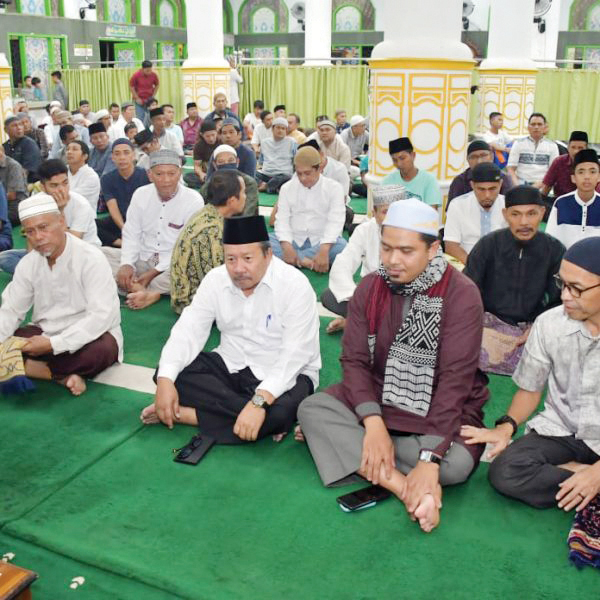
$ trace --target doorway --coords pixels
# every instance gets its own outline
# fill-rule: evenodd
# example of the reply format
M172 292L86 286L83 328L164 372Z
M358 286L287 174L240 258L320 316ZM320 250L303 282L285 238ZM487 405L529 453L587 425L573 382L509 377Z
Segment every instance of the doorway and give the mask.
M100 59L102 68L132 68L140 65L143 58L143 42L140 40L130 40L126 41L113 39L99 39L100 49Z

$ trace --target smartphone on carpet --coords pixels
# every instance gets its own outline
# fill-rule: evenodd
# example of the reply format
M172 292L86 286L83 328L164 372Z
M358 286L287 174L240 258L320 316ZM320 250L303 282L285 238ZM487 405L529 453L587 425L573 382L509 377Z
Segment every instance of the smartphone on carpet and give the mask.
M191 465L197 465L200 461L212 447L215 444L216 440L210 436L197 434L190 441L187 445L178 450L173 461Z
M342 509L346 512L351 512L375 506L377 502L387 499L391 496L391 492L377 485L370 485L372 486L357 490L348 494L341 496L336 499Z

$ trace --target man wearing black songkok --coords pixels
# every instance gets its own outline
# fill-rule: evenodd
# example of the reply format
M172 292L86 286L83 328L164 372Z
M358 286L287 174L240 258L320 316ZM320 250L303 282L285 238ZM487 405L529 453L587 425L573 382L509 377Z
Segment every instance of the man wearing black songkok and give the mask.
M538 315L560 303L560 290L555 286L554 275L558 272L565 248L561 242L538 229L545 212L543 200L539 190L530 186L517 186L507 192L503 214L509 226L486 235L479 240L470 252L463 272L475 282L480 290L484 306L484 329L480 367L483 371L511 376L517 365L532 324Z
M184 309L163 349L157 373L157 391L154 403L144 409L140 418L147 424L162 422L170 428L176 423L198 426L201 433L216 438L218 443L233 444L256 440L272 434L278 440L289 431L296 419L297 406L318 386L318 374L321 365L319 347L319 321L315 294L306 277L296 268L273 256L264 218L259 216L225 218L223 233L224 265L212 269L203 279L190 305ZM211 352L203 351L214 321L221 333L220 344Z
M600 373L600 236L577 241L564 255L555 283L561 291L562 305L545 312L536 319L513 379L519 388L506 415L496 421L496 427L491 430L466 426L461 430L468 443L493 443L489 456L497 456L489 470L490 483L503 494L538 508L557 506L566 511L574 509L580 512L592 501L597 502L600 489L600 404L598 400L598 384ZM527 422L525 435L508 445L519 424L524 423L537 409L547 386L543 410Z

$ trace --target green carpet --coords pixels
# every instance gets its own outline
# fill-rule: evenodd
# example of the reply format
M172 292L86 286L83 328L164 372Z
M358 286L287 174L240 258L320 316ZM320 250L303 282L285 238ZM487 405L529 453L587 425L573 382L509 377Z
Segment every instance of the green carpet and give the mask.
M0 464L0 525L23 515L64 485L98 459L123 442L140 428L138 413L150 400L150 395L92 383L83 397L74 397L65 388L50 382L36 381L36 390L27 394L2 396L0 403L0 423L4 424L2 436L2 457Z
M350 206L356 214L367 214L367 199L360 197L352 197L350 202ZM262 206L272 207L276 202L278 198L278 195L263 193L262 191L259 195L259 205Z

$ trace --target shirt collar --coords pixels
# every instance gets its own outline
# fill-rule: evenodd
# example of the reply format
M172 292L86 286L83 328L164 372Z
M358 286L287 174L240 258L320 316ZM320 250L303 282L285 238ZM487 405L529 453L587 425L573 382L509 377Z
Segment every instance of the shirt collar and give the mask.
M254 293L257 289L263 285L267 286L273 290L274 288L273 279L274 281L274 262L278 259L273 255L271 259L270 263L265 273L262 278L257 285L253 292ZM225 281L223 287L229 289L233 292L246 298L242 291L234 285L232 280L228 272L226 272L227 276Z
M580 332L583 336L587 338L594 339L590 332L586 328L583 322L570 318L563 309L562 315L565 321L564 329L565 335L571 335Z
M588 207L592 205L596 200L598 198L598 194L595 190L594 195L594 196L590 201L586 202L583 201L580 197L577 190L575 190L574 195L576 201L579 205Z

